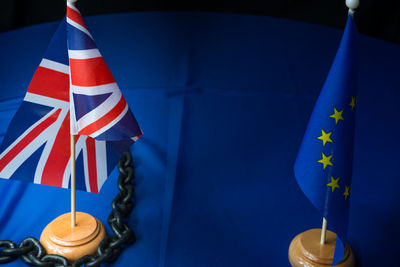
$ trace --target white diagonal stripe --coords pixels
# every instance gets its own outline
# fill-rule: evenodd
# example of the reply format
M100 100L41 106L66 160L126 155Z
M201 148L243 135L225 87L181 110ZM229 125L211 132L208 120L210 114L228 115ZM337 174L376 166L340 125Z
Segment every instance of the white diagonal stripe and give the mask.
M39 66L53 70L67 74L69 74L69 66L61 63L43 58Z
M70 90L69 91L69 95L70 103L69 101L70 111L70 134L76 135L78 134L78 130L76 122L76 115L75 108L75 104L73 100L73 94L71 88ZM72 87L71 75L69 75L70 87L70 88Z
M106 141L101 141L95 140L96 150L96 156L97 176L97 181L98 191L100 191L100 190L107 178L108 177L107 172L107 161L106 154L107 156L106 149Z
M54 109L44 116L42 118L32 125L22 134L6 149L0 154L0 158L4 157L5 153L6 154L17 144L30 132L38 125L41 123L56 112L58 108L54 108Z
M69 159L69 160L66 167L64 171L62 182L62 186L60 187L64 188L68 188L71 172L71 159Z
M102 57L98 49L96 48L92 49L82 50L68 50L69 58L72 59L86 59Z
M87 29L82 26L79 24L75 22L67 17L67 23L68 23L72 26L82 31L88 35L92 40L93 38Z
M112 121L106 125L102 128L90 135L90 137L94 138L98 136L106 131L112 127L122 119L123 117L127 112L129 108L127 104L126 104L124 109L121 114Z
M119 91L119 89L117 83L112 83L103 85L95 86L89 86L91 87L79 86L71 85L71 89L74 94L88 95L89 96L98 95L102 94L111 93L115 91Z
M60 126L66 115L69 110L62 110L55 121L48 127L43 131L31 142L20 152L14 157L0 173L0 177L4 178L9 179L20 166L39 148L46 142L45 148L42 153L37 167L35 171L34 183L40 182L44 166L42 158L48 159L43 155L46 154L46 148L51 147L53 144L56 137L53 135L51 133ZM7 149L3 151L0 157L4 157L9 151L32 131L36 127L45 120L54 114L57 110L59 109L55 108L47 114L38 121L31 126L12 143Z
M80 14L80 12L74 5L74 3L67 2L67 6L74 10Z
M51 126L46 129L43 133L46 133L47 139L46 144L42 152L35 171L34 179L34 183L39 184L41 183L43 172L54 144L57 135L53 134L53 133L57 131L56 129L60 129L61 126L65 118L68 113L68 109L62 109L57 119Z
M77 121L77 125L79 130L83 129L84 128L88 125L101 118L114 108L118 103L120 100L122 96L121 92L118 90L119 91L114 91L113 94L108 97L104 102L94 109L85 115Z
M142 134L143 136L143 132L140 128L140 132L141 132L138 136L132 137L130 138L135 142L139 139Z
M91 192L90 184L89 179L89 174L88 157L88 152L87 147L88 146L84 145L84 149L82 151L83 155L84 171L84 177L86 190L87 192ZM85 145L86 143L87 138L85 135Z
M52 98L31 93L27 92L24 98L24 101L30 102L42 105L64 109L69 109L69 102Z

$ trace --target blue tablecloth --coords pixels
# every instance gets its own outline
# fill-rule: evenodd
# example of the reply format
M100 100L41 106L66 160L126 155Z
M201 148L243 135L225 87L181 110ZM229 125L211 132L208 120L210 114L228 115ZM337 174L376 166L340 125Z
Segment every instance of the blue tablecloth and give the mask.
M137 203L129 223L135 229L139 240L121 255L114 266L289 266L287 252L290 241L297 234L309 228L320 227L322 220L297 186L292 167L310 114L335 54L343 31L322 26L274 18L242 15L209 13L155 13L105 15L85 18L88 27L146 135L133 146L137 180ZM398 170L400 95L398 78L400 74L400 46L362 36L359 43L359 96L356 128L354 173L351 201L349 240L360 266L394 266L398 259L400 231L400 177ZM10 120L21 102L31 78L58 23L48 23L0 34L0 134L4 135ZM52 219L69 210L69 190L0 179L0 239L9 239L19 242L27 236L39 237L42 230ZM117 191L116 182L117 173L115 169L99 194L77 192L77 210L91 213L106 224L111 202ZM20 266L22 261L18 260L9 266Z

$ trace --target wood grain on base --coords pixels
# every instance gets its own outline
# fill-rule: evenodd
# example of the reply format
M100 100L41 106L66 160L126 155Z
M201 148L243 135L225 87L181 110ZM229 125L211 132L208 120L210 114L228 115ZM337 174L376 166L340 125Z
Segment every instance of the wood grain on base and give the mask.
M321 229L311 229L296 236L292 241L289 248L289 258L290 264L294 267L324 267L331 266L333 259L336 238L336 234L328 230L326 234L326 243L322 245L320 243ZM350 247L346 245L344 259L338 264L334 266L338 267L355 267L355 259Z
M105 229L101 222L89 214L81 212L76 212L76 226L71 229L71 213L64 214L58 217L47 225L41 234L40 241L48 254L57 254L66 257L71 263L85 255L90 255L95 253L100 242L105 236Z

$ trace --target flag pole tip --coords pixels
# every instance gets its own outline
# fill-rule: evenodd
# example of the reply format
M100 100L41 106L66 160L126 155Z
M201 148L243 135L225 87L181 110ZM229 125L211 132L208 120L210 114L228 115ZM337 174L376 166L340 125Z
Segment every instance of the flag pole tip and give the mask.
M77 2L77 0L67 0L68 3L73 3Z
M346 0L346 6L352 11L353 11L359 6L359 2L361 1L357 0Z

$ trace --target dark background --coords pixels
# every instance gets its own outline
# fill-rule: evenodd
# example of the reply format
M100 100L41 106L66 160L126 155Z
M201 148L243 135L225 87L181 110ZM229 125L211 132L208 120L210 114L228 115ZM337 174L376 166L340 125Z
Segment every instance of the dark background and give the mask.
M219 0L212 1L206 0L191 0L184 2L180 1L138 0L133 1L125 0L79 0L76 4L84 16L109 13L155 11L204 11L252 14L266 16L281 17L340 28L344 27L346 19L346 11L345 0L266 0L262 1L250 0L237 1ZM360 32L378 38L393 42L400 43L400 0L360 0L360 5L355 19ZM41 0L37 1L27 0L2 0L0 11L0 32L40 23L62 19L65 13L65 0Z

